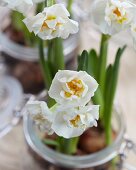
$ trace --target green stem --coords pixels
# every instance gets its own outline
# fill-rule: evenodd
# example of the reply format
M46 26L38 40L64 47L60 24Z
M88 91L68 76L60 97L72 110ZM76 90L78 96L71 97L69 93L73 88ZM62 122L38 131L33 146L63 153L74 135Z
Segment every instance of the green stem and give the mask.
M103 94L104 91L106 72L107 56L108 50L108 41L110 37L107 35L102 34L101 43L100 51L99 62L99 71L98 80L100 87L100 88Z
M54 41L54 50L55 52L54 65L56 65L58 71L60 69L61 70L65 69L64 52L63 54L63 42L61 38L56 38L52 41Z
M62 153L69 155L75 154L77 150L78 140L79 142L79 137L72 138L70 139L66 139L62 137L58 137L58 141L60 145L59 149L58 147L58 151L60 151Z
M49 89L51 84L52 80L51 72L47 61L44 56L44 45L43 40L39 39L39 54L40 62L42 69L43 74L44 82L47 87L47 89Z
M55 2L54 0L47 0L47 5L48 7L52 6Z
M73 0L68 0L67 8L70 14L72 14L72 8Z
M48 0L45 0L45 7L49 6L48 5Z
M107 145L111 144L112 140L112 132L111 123L111 119L113 107L113 103L111 102L109 102L109 106L108 106L106 110L105 108L105 112L109 114L110 115L106 116L107 120L106 118L105 124L105 128L106 142Z

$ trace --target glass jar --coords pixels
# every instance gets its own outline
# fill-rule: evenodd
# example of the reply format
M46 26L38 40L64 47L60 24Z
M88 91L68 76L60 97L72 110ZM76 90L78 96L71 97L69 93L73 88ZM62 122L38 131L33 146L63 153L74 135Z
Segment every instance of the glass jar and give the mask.
M44 144L43 144L39 134L36 130L33 122L26 112L24 112L24 130L25 138L29 147L29 149L31 153L40 166L42 166L47 170L63 170L67 169L72 170L83 170L81 169L88 170L106 170L111 168L110 165L110 161L114 159L119 153L122 144L124 140L124 137L126 126L125 122L122 115L117 108L116 110L115 108L113 115L112 121L112 125L113 129L117 132L117 136L116 138L111 145L98 152L84 156L68 156L57 152L53 150Z
M22 103L22 99L23 95L22 88L20 84L17 80L12 77L5 75L0 79L0 138L7 134L15 125L17 125L20 120L21 116L19 114L18 107L20 107Z

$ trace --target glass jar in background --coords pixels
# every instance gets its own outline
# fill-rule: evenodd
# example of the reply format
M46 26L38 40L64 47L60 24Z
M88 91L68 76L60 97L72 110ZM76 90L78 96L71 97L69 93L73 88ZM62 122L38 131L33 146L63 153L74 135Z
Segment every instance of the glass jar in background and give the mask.
M0 27L0 42L1 48L3 52L4 57L9 70L9 73L20 81L23 87L25 93L35 93L33 94L40 92L44 87L42 75L41 70L39 66L38 59L39 51L38 53L38 48L30 47L22 45L22 43L18 41L19 42L16 41L17 37L15 36L21 36L20 34L16 32L11 28L10 11L3 9L2 15L0 17L1 26ZM67 63L67 68L73 68L75 63L75 58L77 55L79 44L79 33L72 35L67 39L63 41L65 42L63 43L64 47L65 62ZM75 20L79 21L79 19L75 14ZM45 57L46 55L46 49L45 47Z
M23 92L22 87L18 81L14 78L6 74L6 66L4 62L4 60L0 54L0 138L7 134L19 121L21 117L19 113L20 113L18 109L21 105L22 104Z

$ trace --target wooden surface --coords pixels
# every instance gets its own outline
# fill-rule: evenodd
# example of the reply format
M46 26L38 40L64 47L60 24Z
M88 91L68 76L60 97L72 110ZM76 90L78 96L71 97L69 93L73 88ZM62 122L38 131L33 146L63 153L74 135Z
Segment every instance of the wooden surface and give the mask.
M117 93L116 100L120 104L127 122L127 131L129 135L132 139L136 141L136 53L133 49L129 48L128 48L125 53L122 59L120 73L119 80L119 84ZM22 124L22 122L17 126L7 135L4 138L0 139L0 170L41 170L28 153L23 133ZM90 28L90 24L87 23L85 27L84 23L81 28L81 38L80 49L84 49L84 48L88 49L92 47L97 47L97 43L99 39L97 35L100 35L96 32L88 28ZM110 46L109 61L110 62L112 62L114 58L113 54L118 46L120 37L116 36L117 39L113 41ZM136 165L136 158L132 155L129 159L130 162Z

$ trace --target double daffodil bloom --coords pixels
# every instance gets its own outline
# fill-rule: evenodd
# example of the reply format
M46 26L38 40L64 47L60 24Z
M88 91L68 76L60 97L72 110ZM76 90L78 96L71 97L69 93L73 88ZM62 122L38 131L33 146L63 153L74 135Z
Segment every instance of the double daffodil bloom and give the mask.
M29 101L26 106L28 113L29 113L36 124L40 129L41 130L49 134L49 135L53 134L54 131L51 129L53 128L51 128L54 117L54 116L50 110L47 105L44 101Z
M71 138L80 136L84 131L90 127L95 126L97 126L97 121L99 117L99 106L97 105L92 105L90 102L91 98L96 90L98 86L97 82L86 72L85 71L81 71L77 72L77 71L62 70L57 73L56 74L51 86L49 90L49 95L56 100L57 103L51 108L50 109L48 108L46 103L45 102L33 101L28 103L27 105L27 109L33 119L40 128L49 134L53 134L51 133L54 132L59 136L61 136L65 138Z
M61 136L65 138L69 138L76 137L80 136L84 131L90 127L97 126L97 121L99 117L99 106L97 105L88 104L87 106L79 107L70 107L62 105L58 105L54 106L54 108L49 110L45 102L41 101L36 101L32 102L29 102L27 105L27 110L30 115L35 122L37 126L39 126L42 131L49 134L50 135L54 132L59 136Z
M97 126L97 121L99 117L99 106L95 105L93 105L89 104L89 105L82 107L72 107L62 106L64 105L58 106L58 108L56 110L56 116L54 120L55 120L52 125L52 128L57 135L66 138L70 138L80 136L86 129L90 127Z
M51 98L55 99L57 103L65 105L78 106L83 106L87 104L90 100L96 90L98 86L96 80L84 71L78 71L80 72L75 71L63 70L61 72L61 70L57 72L53 80L50 88L48 93Z
M61 72L61 70L57 72L53 80L50 88L48 93L51 98L55 99L57 103L65 105L78 106L83 106L87 104L90 100L96 90L98 86L96 80L84 71L78 71L80 72L75 71L63 70Z
M68 34L74 34L78 32L78 24L76 21L69 19L70 14L69 13L63 4L56 4L49 7L47 7L42 11L44 12L39 13L35 16L29 17L25 19L24 18L24 23L25 23L30 32L34 32L36 36L37 34L41 39L45 40L52 39L58 37L65 39L70 35Z
M94 21L99 27L102 33L112 35L121 31L125 29L129 28L134 16L134 12L136 9L129 1L123 0L96 0L93 5L92 9L92 13L94 20Z

